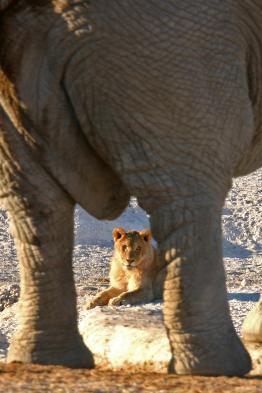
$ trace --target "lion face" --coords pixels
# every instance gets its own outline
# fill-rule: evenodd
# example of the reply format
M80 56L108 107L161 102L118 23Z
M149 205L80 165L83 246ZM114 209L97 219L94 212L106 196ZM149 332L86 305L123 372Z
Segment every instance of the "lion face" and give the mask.
M121 257L122 264L124 268L130 270L140 266L143 261L144 256L146 256L151 246L150 243L152 235L150 229L146 229L141 231L130 231L126 232L123 228L120 227L113 230L113 236L115 244L115 248L118 252Z

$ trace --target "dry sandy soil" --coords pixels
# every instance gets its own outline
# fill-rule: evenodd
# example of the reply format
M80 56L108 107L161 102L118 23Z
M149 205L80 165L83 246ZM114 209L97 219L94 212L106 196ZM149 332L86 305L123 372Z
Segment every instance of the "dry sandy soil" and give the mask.
M4 364L0 364L0 391L8 393L11 392L22 392L27 393L36 392L40 393L44 392L57 393L85 393L89 392L98 393L121 393L154 392L163 393L167 392L184 393L262 393L262 378L246 377L247 378L207 377L200 377L168 375L159 374L125 373L119 372L115 373L96 370L73 370L56 366L29 366L13 364L8 365Z

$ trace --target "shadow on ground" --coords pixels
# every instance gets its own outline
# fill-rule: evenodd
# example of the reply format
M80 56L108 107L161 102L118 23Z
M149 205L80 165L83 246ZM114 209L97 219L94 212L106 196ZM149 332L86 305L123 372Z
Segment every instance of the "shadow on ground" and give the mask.
M260 294L258 293L228 293L228 300L231 301L229 300L246 301L257 302L259 299L260 298Z
M225 239L223 239L223 256L226 258L239 258L243 259L244 258L248 258L252 256L252 252L244 247L239 245L234 244L229 241Z

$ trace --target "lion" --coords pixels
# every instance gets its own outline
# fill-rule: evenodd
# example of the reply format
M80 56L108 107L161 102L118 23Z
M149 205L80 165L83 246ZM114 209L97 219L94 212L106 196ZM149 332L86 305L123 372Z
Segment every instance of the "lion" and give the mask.
M165 277L165 270L163 264L160 263L160 259L156 250L151 243L152 235L150 229L146 229L139 231L126 231L121 227L113 229L114 249L109 276L110 280L110 287L101 292L87 303L85 308L90 309L99 306L112 305L116 306L125 305L133 305L141 303L150 302L157 299L162 299L163 295L163 285Z

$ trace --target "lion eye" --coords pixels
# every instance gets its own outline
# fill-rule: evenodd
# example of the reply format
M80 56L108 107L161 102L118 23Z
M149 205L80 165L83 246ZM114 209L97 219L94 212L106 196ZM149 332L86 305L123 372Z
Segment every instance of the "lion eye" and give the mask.
M141 247L139 245L136 249L137 252L140 252L141 251Z
M123 245L122 248L123 251L126 251L127 247L126 245Z

